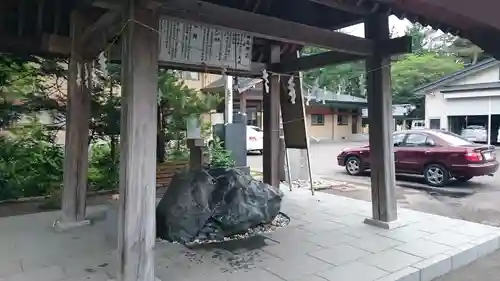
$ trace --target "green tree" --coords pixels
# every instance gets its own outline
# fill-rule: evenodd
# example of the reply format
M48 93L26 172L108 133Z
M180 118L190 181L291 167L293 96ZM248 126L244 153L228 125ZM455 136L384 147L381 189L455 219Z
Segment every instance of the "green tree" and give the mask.
M335 93L355 96L364 97L364 89L365 69L363 60L339 65L334 65L308 71L304 73L304 84L311 86L315 86L329 90ZM301 55L305 56L328 51L324 49L315 47L307 47L302 50Z
M419 97L413 96L413 91L417 88L431 82L457 71L463 68L463 64L457 63L455 58L451 56L441 56L437 54L429 53L428 54L418 55L414 54L408 55L403 59L393 63L391 67L393 97L394 103L414 103Z
M450 40L453 41L445 48L446 52L450 53L456 56L461 59L463 63L467 65L471 65L475 64L480 61L492 57L487 54L479 47L470 41L466 39L458 37L454 37Z
M14 122L18 120L23 113L24 108L20 106L20 102L26 94L32 93L35 90L37 83L38 70L34 62L36 59L30 57L26 58L21 58L5 54L0 54L0 128L4 128L10 125Z
M62 147L55 145L51 136L43 126L34 120L31 126L23 128L16 128L14 137L0 137L0 200L34 196L47 195L54 189L58 187L62 180L62 164L64 153Z
M202 114L210 112L210 110L215 109L217 105L220 101L220 97L211 95L207 95L186 86L178 77L175 72L171 71L161 70L159 76L158 124L158 144L157 159L159 163L165 161L167 149L172 144L177 151L185 149L185 143L186 125L188 118L194 117L199 118ZM172 140L176 142L173 145Z
M411 104L416 106L416 110L411 115L423 117L423 97L414 94L415 89L459 70L463 68L463 64L458 62L454 56L443 56L436 53L428 53L426 54L411 54L406 56L402 59L392 64L391 69L392 80L393 104Z
M423 100L422 96L415 96L413 91L417 88L463 68L463 63L452 53L448 52L448 46L459 45L460 42L446 35L439 35L435 30L418 24L414 24L407 28L405 34L412 37L412 54L393 56L391 63L393 104L401 103L414 105L418 108L412 115L422 115L421 111ZM330 66L306 72L304 76L304 82L310 86L317 86L321 88L325 88L337 93L363 97L365 90L365 68L363 60L339 65ZM328 51L320 48L307 47L302 50L302 55L308 55Z
M405 35L412 37L412 54L423 54L434 51L439 50L446 41L440 40L444 37L436 36L436 31L429 27L425 27L418 23L414 24L406 28Z

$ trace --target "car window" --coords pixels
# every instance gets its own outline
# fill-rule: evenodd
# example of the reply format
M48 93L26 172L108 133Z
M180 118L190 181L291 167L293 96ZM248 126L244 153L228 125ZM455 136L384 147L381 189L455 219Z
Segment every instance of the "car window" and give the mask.
M393 137L393 142L394 146L401 146L403 142L405 135L406 134L400 133L398 134L394 134Z
M435 135L445 141L449 144L453 146L466 146L474 144L466 139L465 139L460 136L450 132L436 132Z
M466 129L475 130L485 130L487 129L483 126L475 125L471 125L467 127L466 128Z
M409 134L405 142L405 146L411 147L422 146L427 146L427 136L422 134Z

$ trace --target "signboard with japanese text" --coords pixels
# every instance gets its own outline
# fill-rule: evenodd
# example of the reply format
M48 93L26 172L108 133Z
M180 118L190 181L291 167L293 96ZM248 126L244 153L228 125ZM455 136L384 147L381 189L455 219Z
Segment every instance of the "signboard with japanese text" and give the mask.
M198 24L170 18L161 18L159 26L160 52L159 59L160 61L184 64L189 65L197 65L227 69L250 70L251 64L253 37L245 33L231 30Z

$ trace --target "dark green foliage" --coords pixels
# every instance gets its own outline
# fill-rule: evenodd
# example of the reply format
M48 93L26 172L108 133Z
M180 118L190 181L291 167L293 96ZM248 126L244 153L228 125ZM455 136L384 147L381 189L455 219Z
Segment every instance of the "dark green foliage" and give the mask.
M64 155L63 147L54 144L53 140L46 129L35 123L28 129L19 130L14 137L0 137L0 200L24 197L40 196L44 196L49 194L61 184L62 180L62 166Z
M182 80L179 80L177 74L171 71L161 71L159 74L159 84L158 117L158 162L164 162L166 158L172 158L180 160L185 156L187 151L186 142L186 126L188 118L200 118L202 114L207 113L214 109L220 101L219 97L212 95L203 94L196 90L190 88L185 85Z
M60 187L62 180L64 149L56 144L51 136L64 127L66 119L67 94L65 89L67 84L67 60L52 60L35 57L18 57L0 54L0 129L9 129L16 138L10 139L0 139L0 200L34 196L51 196L56 202L60 196ZM119 94L120 74L120 65L107 64L107 77L97 68L92 90L91 101L90 139L89 190L114 189L118 187L119 145L121 98ZM159 76L159 88L161 93L158 98L158 158L160 163L166 160L187 160L189 155L186 145L186 122L188 118L197 117L215 108L221 98L203 94L186 86L173 71L160 71ZM36 122L27 127L16 122L23 116L35 116L43 111L53 116L53 123L42 126Z
M411 104L418 108L409 114L413 117L423 118L423 97L414 94L414 89L461 69L466 61L474 62L481 59L481 50L474 45L459 38L436 34L436 31L418 24L413 24L406 31L406 35L412 36L412 54L394 56L391 60L391 77L393 104ZM309 71L304 74L304 82L308 85L326 89L336 93L361 97L365 97L365 73L373 70L365 70L364 60L349 63L329 66ZM312 47L307 47L302 50L302 55L309 55L326 51L320 48ZM462 58L461 53L472 58L467 60Z
M109 147L113 144L109 143L110 144L98 144L92 145L89 167L89 176L88 180L89 184L91 190L112 190L118 188L119 170L118 172L119 164L119 156L112 151L118 151Z
M221 141L217 138L215 138L212 145L211 149L210 166L212 168L231 168L235 167L235 163L233 159L231 157L231 153L224 148Z

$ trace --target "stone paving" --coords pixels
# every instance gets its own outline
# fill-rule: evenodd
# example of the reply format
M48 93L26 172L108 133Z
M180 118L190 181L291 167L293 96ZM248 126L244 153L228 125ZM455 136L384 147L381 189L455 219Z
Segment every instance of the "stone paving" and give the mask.
M396 281L428 281L467 264L499 248L500 229L487 226L404 209L399 210L402 227L390 230L380 229L364 224L363 220L371 214L371 203L318 192L313 198L307 189L295 189L287 193L282 210L292 218L290 225L274 233L259 236L243 241L236 241L215 245L206 245L188 249L182 246L159 241L156 246L156 274L161 281L230 281L234 280L299 281L344 281ZM83 227L64 233L55 233L50 226L57 217L57 212L44 213L0 219L0 281L85 281L105 281L115 277L116 261L112 245L105 237L105 221L102 216L108 207L103 206L89 209L95 222L92 226Z

